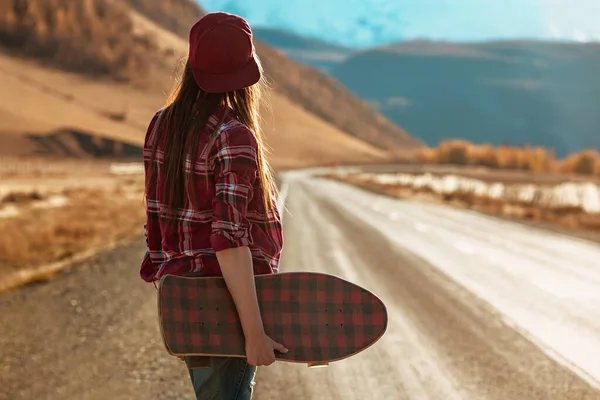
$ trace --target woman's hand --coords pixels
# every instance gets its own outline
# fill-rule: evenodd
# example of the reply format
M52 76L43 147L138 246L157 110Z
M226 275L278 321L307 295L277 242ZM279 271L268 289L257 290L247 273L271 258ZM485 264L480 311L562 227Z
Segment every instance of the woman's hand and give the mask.
M264 332L262 335L258 335L246 339L246 351L247 363L253 366L267 366L272 364L275 360L275 351L286 354L289 350L281 344L274 341L267 335Z

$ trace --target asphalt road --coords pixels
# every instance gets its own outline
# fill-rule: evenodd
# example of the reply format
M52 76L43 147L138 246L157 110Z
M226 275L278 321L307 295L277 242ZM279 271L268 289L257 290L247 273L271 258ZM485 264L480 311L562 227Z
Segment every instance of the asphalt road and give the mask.
M316 399L507 400L600 399L600 246L590 242L466 211L436 205L391 199L342 184L315 178L305 173L291 173L281 182L288 211L285 215L285 246L282 263L282 271L309 270L333 273L370 289L386 302L391 319L386 335L373 347L349 359L331 364L328 368L309 369L302 365L280 363L258 370L255 399ZM31 286L0 295L0 399L193 399L184 366L165 354L157 329L155 287L142 283L137 274L144 247L140 239L73 268L51 283Z

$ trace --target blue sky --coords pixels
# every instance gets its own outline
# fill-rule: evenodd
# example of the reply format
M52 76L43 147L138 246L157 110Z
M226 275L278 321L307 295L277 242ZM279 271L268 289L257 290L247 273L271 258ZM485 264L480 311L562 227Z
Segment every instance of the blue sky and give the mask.
M377 45L405 39L423 38L459 41L471 41L508 38L554 39L585 41L600 41L600 0L198 0L207 11L228 11L244 16L252 26L262 26L286 29L299 34L353 47L363 47Z

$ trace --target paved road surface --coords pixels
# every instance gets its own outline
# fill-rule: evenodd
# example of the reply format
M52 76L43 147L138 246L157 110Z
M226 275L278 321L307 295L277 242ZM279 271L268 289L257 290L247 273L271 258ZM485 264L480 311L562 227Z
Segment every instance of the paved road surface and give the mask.
M309 369L300 365L281 363L258 371L255 399L322 399L507 400L600 399L600 245L464 211L428 204L393 200L338 183L321 180L297 172L284 181L288 212L284 220L286 244L281 268L286 271L307 269L337 274L377 293L387 303L391 321L387 332L377 345L354 357L322 369ZM0 399L192 399L184 365L165 355L157 330L155 289L139 280L136 269L144 249L140 241L101 255L48 284L29 287L0 296Z

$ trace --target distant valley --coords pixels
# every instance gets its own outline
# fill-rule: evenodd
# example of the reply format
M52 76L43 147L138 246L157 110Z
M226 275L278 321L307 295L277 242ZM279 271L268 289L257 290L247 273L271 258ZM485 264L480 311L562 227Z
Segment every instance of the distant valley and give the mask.
M521 41L462 43L411 41L357 52L313 40L271 30L261 39L279 48L295 60L324 70L393 121L432 146L447 138L461 138L477 143L543 146L554 150L557 157L586 148L600 149L600 77L600 44Z

